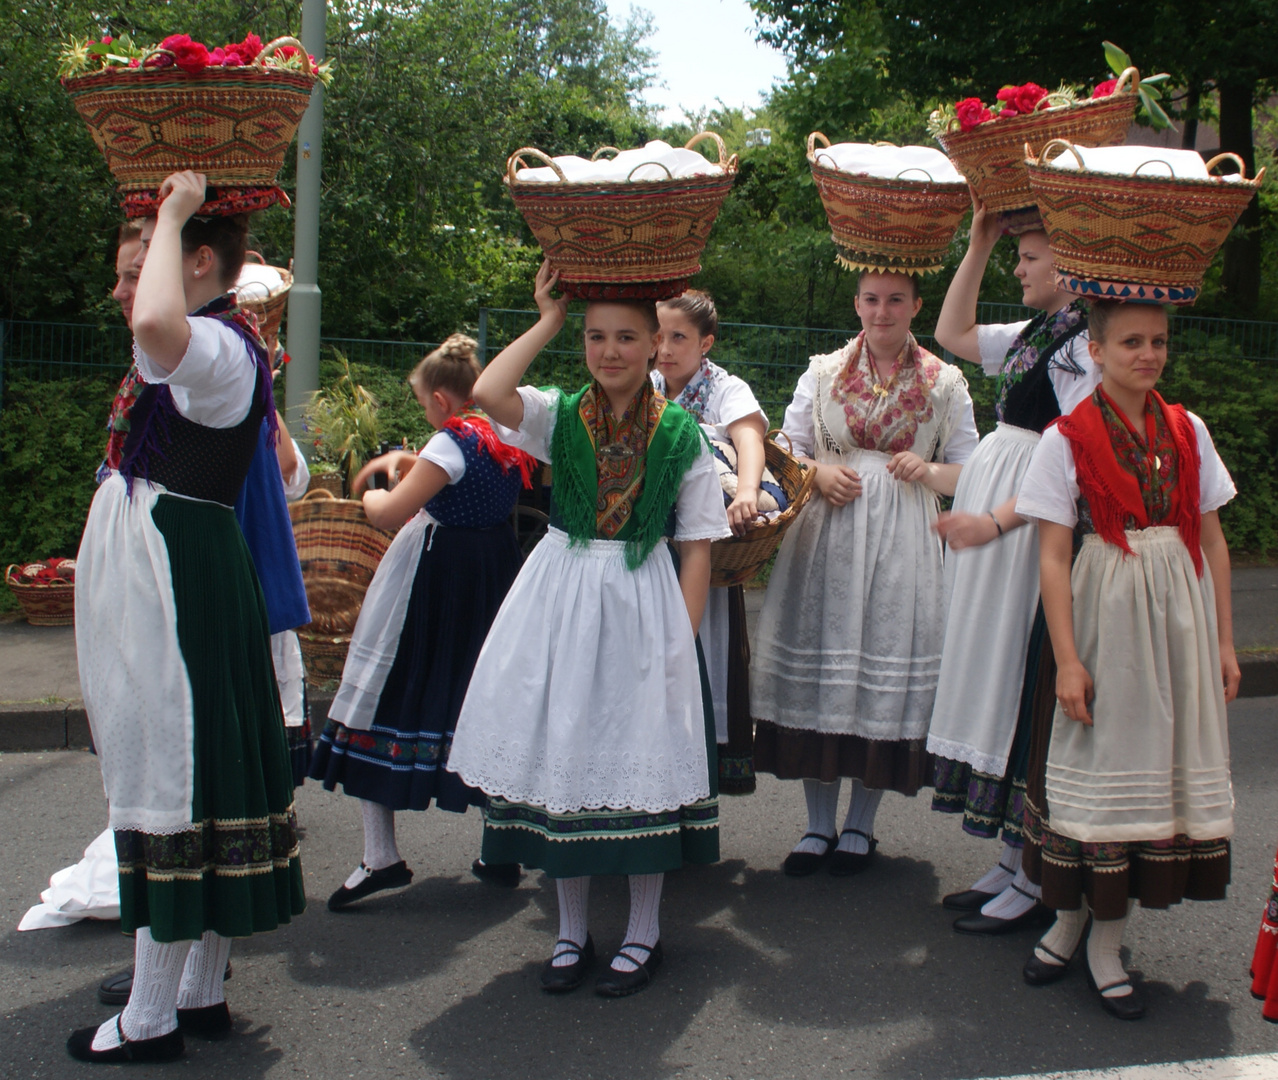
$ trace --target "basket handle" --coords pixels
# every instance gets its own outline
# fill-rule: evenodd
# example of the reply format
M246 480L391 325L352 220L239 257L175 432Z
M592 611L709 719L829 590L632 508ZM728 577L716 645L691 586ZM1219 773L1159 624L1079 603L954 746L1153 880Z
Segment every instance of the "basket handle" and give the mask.
M776 443L779 437L784 437L787 444L787 451L791 456L795 456L792 442L788 434L781 428L773 428L767 432L765 438L770 439Z
M1206 164L1206 168L1209 173L1219 163L1224 160L1230 160L1237 164L1241 180L1246 180L1246 167L1242 158L1238 155L1231 152L1226 152L1217 155L1210 159Z
M812 131L807 138L807 155L809 162L816 163L815 144L817 139L821 140L824 148L829 148L831 145L830 141L826 135L819 131Z
M1138 69L1133 66L1128 66L1119 76L1112 95L1123 93L1134 94L1139 93L1140 75Z
M305 63L304 72L313 76L316 74L316 67L311 61L309 53L299 40L288 35L275 39L263 47L253 65L260 68L265 66L265 60L282 46L293 46L303 58Z
M1148 159L1136 167L1131 174L1134 178L1139 175L1141 169L1150 164L1161 164L1168 168L1169 172L1169 177L1175 178L1175 171L1171 164L1162 159Z
M592 155L590 159L593 162L598 160L601 155L610 150L615 155L619 155L621 152L616 146L606 145L598 148Z
M1042 164L1049 160L1048 154L1051 149L1066 150L1072 153L1081 171L1088 171L1086 166L1074 145L1067 140L1058 138L1051 140L1044 145L1037 158L1037 163ZM1025 154L1027 159L1033 159L1032 147L1026 142L1025 147Z
M561 182L567 182L567 178L560 166L550 157L543 152L533 147L524 147L511 154L507 163L507 182L512 184L516 182L516 165L522 165L527 168L527 164L521 160L523 155L531 155L540 160L553 171Z
M325 488L316 488L305 493L299 501L319 501L328 500L337 501L337 497Z
M170 50L157 47L144 53L139 63L139 70L145 70L147 63L152 57L159 56L167 56L176 61L176 54Z
M5 580L7 584L12 583L17 576L14 572L16 569L20 570L21 568L20 564L10 564L6 567L5 574Z
M828 167L837 171L840 171L837 164L831 155L818 152L814 158L810 158L810 164L819 166L823 155L828 163Z
M259 252L251 250L245 251L245 260L254 259L256 263L264 266L267 265L263 255Z
M659 167L666 171L668 180L674 178L669 168L660 162L649 162L639 164L632 168L627 176L627 182L630 182L635 172L650 165Z
M726 173L730 164L724 140L716 133L709 131L701 131L687 141L684 148L690 150L696 145L707 139L713 140L717 147L719 156L718 164Z
M906 173L913 171L917 171L923 173L927 178L929 182L936 182L929 172L921 167L908 167L897 174L896 179L900 179Z

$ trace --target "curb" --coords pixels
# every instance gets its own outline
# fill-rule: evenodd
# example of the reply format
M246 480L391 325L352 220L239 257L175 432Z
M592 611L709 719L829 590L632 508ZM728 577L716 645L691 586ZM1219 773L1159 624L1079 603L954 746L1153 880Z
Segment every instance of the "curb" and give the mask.
M90 731L83 704L43 705L0 706L0 753L60 750L86 750L91 748ZM1278 650L1254 654L1244 654L1239 660L1242 676L1239 698L1258 698L1278 695ZM319 737L332 702L332 691L312 691L309 696L313 737Z

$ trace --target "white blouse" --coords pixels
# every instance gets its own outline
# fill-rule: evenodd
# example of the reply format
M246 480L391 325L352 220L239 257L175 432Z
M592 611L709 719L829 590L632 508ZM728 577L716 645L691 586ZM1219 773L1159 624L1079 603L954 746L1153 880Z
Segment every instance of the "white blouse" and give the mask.
M1066 415L1093 392L1101 377L1101 371L1091 359L1088 347L1089 335L1086 329L1067 342L1063 350L1085 374L1081 377L1055 365L1049 366L1049 375L1061 414ZM1016 337L1028 324L1030 320L1006 324L983 324L977 326L977 338L983 372L989 377L997 377L1001 372L1005 358Z
M175 406L181 416L203 426L220 429L233 427L242 422L250 409L257 376L257 368L243 340L235 330L220 319L187 316L191 337L182 359L172 371L165 371L134 342L134 354L139 372L147 384L169 384Z

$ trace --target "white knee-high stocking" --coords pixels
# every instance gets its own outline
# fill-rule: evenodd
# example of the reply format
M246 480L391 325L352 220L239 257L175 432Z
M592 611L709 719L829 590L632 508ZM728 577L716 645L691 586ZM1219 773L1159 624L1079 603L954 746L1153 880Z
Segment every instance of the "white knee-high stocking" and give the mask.
M224 986L224 975L233 939L219 935L213 931L206 931L199 940L192 944L183 969L177 1000L177 1008L183 1009L204 1008L222 1003L225 999Z
M625 943L635 943L650 947L655 946L660 938L659 921L659 909L663 887L664 873L642 875L629 875L631 904ZM620 952L611 964L614 970L625 972L636 970L650 955L646 949L635 949L628 952Z
M1087 959L1089 968L1098 989L1102 989L1105 997L1120 997L1129 995L1134 991L1127 981L1128 977L1122 965L1120 953L1123 935L1133 905L1129 900L1128 915L1116 920L1094 920L1087 944Z
M970 887L974 891L997 894L1009 886L1021 867L1023 849L1005 844L997 864Z
M1057 910L1056 920L1034 949L1035 956L1043 963L1059 966L1068 961L1076 950L1086 925L1089 913L1087 902L1083 900L1078 910Z
M354 888L368 876L368 871L380 870L399 863L402 859L396 844L395 833L394 812L381 804L368 800L360 800L365 843L363 860L345 883L346 888Z
M586 875L581 877L556 879L560 921L559 936L560 941L569 941L580 947L584 947L588 933L588 897L591 878ZM566 947L557 945L551 964L557 967L569 966L578 960L578 954L566 951Z
M838 845L839 850L855 854L866 854L870 851L869 838L873 837L874 822L883 794L883 789L868 789L859 779L854 779L852 795L848 811Z
M999 895L988 901L981 909L981 913L987 916L1006 920L1016 918L1032 909L1041 897L1041 887L1031 884L1022 867L1018 869L1011 882Z
M177 999L186 958L192 943L188 941L165 943L154 942L148 927L138 927L135 939L135 965L133 987L129 1001L118 1019L114 1017L99 1027L92 1044L93 1050L106 1050L120 1045L119 1032L123 1030L124 1038L133 1041L156 1038L177 1028Z
M806 778L803 783L808 815L807 832L822 837L834 837L836 830L835 822L841 782L837 780L828 784ZM819 839L810 836L797 843L792 851L818 855L824 854L827 846Z

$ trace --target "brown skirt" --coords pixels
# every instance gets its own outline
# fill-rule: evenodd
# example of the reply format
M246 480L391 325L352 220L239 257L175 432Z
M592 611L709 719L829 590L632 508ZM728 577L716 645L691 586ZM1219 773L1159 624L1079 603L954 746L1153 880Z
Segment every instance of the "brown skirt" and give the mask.
M1095 918L1102 921L1126 917L1128 898L1139 900L1142 907L1164 909L1185 899L1206 901L1224 899L1231 876L1230 842L1226 839L1195 841L1184 836L1138 842L1083 843L1051 831L1046 798L1046 767L1056 702L1056 666L1049 634L1044 637L1035 690L1025 808L1023 869L1031 882L1042 887L1043 904L1057 910L1078 910L1085 896Z
M859 779L867 788L892 790L910 797L933 782L934 759L926 750L926 740L872 740L849 734L832 734L789 728L764 720L756 720L754 753L755 769L785 779L813 779L829 784L842 777Z

